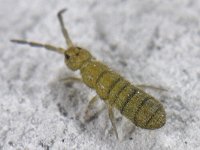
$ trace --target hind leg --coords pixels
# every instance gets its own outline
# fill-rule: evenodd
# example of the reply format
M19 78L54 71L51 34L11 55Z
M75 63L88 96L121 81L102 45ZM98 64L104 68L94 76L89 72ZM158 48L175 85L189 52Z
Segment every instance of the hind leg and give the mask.
M91 113L93 112L91 111L94 105L97 101L99 98L99 96L97 95L95 96L90 100L86 109L84 118L86 122L88 122L92 120L98 116L105 108L106 107L101 107L100 109L95 112Z
M166 91L168 91L166 89L162 87L158 87L150 85L143 84L134 85L136 86L136 87L144 89L145 88L150 88L155 90Z

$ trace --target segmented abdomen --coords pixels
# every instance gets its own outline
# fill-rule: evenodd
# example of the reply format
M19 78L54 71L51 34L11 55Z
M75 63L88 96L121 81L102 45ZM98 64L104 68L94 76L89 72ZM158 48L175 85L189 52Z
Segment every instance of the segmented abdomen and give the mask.
M111 105L117 108L121 113L121 114L125 116L138 126L144 128L150 129L154 129L162 127L165 123L165 112L163 107L160 102L148 94L143 91L132 85L122 77L116 73L112 71L105 65L97 61L90 61L85 64L81 69L82 78L84 83L88 86L95 89L97 93L102 99L106 101Z

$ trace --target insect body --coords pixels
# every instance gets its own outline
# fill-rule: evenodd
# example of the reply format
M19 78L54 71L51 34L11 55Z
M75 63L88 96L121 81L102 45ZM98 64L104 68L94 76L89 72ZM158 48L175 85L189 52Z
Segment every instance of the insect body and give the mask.
M65 55L66 59L65 59L67 66L73 70L80 69L82 77L84 83L91 88L95 89L97 93L100 97L102 99L111 106L115 107L125 116L138 126L144 128L148 129L152 129L159 128L163 126L165 122L165 112L162 105L154 98L148 94L134 86L118 74L109 69L107 66L97 61L92 57L88 51L78 47L72 47L66 51L65 50Z
M68 46L68 49L60 48L47 44L43 44L36 42L30 42L22 40L10 40L13 42L23 44L28 44L32 46L41 47L64 54L65 58L65 62L68 67L73 71L80 70L83 82L90 88L95 89L100 98L104 100L109 110L109 115L113 126L117 134L116 128L113 119L113 115L112 108L114 107L118 109L121 113L123 115L129 119L137 126L148 129L156 129L162 127L165 123L166 119L166 115L163 107L161 103L157 100L151 96L140 89L133 85L118 74L102 63L98 61L91 55L89 51L80 47L75 46L70 39L67 31L64 26L61 14L65 11L63 10L58 13L59 21L61 25L62 32L65 38L66 42Z

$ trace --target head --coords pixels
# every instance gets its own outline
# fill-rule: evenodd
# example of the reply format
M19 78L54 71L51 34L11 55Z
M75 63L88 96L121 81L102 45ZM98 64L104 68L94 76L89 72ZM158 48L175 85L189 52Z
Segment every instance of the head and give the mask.
M68 67L72 70L74 71L80 69L83 64L88 61L91 60L92 57L90 53L86 50L82 48L73 46L71 47L70 47L64 52L65 58L65 62Z

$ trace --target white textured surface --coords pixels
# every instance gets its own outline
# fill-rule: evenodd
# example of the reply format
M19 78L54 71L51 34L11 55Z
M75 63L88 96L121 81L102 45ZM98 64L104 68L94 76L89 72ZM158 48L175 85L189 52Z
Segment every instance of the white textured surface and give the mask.
M102 1L84 0L62 0L58 1L48 0L0 0L0 37L1 41L0 50L0 149L8 150L23 149L37 150L50 149L105 150L121 149L132 150L144 150L148 149L157 150L181 150L186 149L196 150L200 149L200 53L200 0L190 0L163 1L155 0L143 1L129 0L106 0ZM117 114L117 127L121 141L117 141L111 129L106 110L89 122L84 122L84 113L88 101L95 93L83 85L77 84L65 85L59 82L59 78L74 74L66 68L63 62L63 56L48 51L10 43L8 39L15 38L29 39L66 46L57 20L56 13L63 8L69 9L64 15L65 22L73 41L84 47L91 49L91 53L100 60L108 64L134 83L145 83L155 85L160 85L168 89L168 92L148 91L161 100L166 109L167 117L167 122L165 126L158 130L151 131L138 128Z

